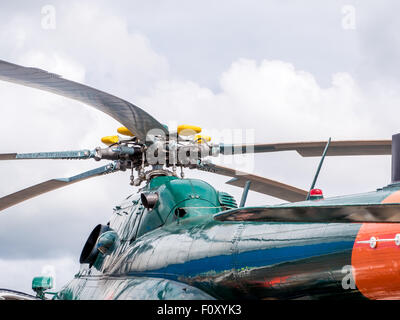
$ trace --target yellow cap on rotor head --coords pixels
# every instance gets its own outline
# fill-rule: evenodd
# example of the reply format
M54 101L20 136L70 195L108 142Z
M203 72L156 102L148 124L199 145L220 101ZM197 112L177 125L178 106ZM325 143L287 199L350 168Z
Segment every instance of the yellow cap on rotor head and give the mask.
M102 138L101 137L101 141L105 144L107 145L111 145L119 142L119 137L117 136L106 136Z
M180 125L177 127L177 131L179 135L186 136L192 136L201 132L202 130L201 128L197 126L187 125L183 124L185 125Z
M127 128L123 126L121 128L120 126L117 130L117 132L123 135L134 137L134 134Z
M196 135L194 139L194 141L199 144L200 144L204 142L209 142L211 141L211 137L210 136L200 135Z

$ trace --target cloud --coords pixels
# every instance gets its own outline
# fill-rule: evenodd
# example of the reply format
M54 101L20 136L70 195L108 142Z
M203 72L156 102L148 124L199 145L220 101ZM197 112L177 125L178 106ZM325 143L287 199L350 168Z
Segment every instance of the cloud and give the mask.
M185 81L161 81L148 97L139 100L148 105L155 105L161 110L174 110L178 112L165 112L165 117L179 122L192 121L211 128L254 128L257 132L257 141L262 142L273 140L278 141L306 139L326 139L330 134L336 138L373 137L384 126L373 121L370 115L374 114L373 105L379 98L380 87L376 96L363 92L349 73L333 73L330 86L324 88L319 85L312 74L295 68L293 64L276 60L263 60L259 62L248 59L238 59L228 70L223 73L220 79L220 92L214 92L193 82Z
M398 85L400 65L399 59L400 49L400 37L397 31L400 25L396 15L394 12L398 12L400 5L398 1L386 0L384 6L373 1L369 1L367 6L358 4L360 5L355 6L357 17L357 31L359 35L358 44L360 52L359 64L357 69L357 73L360 78L367 78L380 81L384 80Z

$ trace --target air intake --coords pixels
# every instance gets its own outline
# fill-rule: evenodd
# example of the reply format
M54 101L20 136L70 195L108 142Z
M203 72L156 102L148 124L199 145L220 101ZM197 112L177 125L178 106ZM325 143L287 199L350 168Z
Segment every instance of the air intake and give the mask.
M237 204L234 198L234 197L227 193L223 192L218 192L218 195L220 204L223 208L223 210L227 210L237 208Z

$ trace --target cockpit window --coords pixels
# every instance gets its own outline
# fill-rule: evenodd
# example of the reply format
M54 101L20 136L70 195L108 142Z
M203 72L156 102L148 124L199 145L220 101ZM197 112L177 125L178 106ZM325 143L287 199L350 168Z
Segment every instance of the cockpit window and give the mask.
M141 219L136 238L165 224L164 223L159 214L156 210L152 210L144 209L143 215Z
M121 206L115 213L110 222L110 227L117 232L119 237L121 241L129 241L134 238L137 232L138 225L140 221L143 210L143 206L136 201L132 201L128 206Z

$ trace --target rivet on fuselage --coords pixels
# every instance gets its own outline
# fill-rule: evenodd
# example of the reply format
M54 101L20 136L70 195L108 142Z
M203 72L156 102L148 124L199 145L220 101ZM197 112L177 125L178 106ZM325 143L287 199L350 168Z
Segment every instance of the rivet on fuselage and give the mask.
M371 237L370 240L370 246L372 249L376 248L377 244L377 239L375 237Z
M395 239L395 242L396 246L400 246L400 234L396 234L394 241Z

